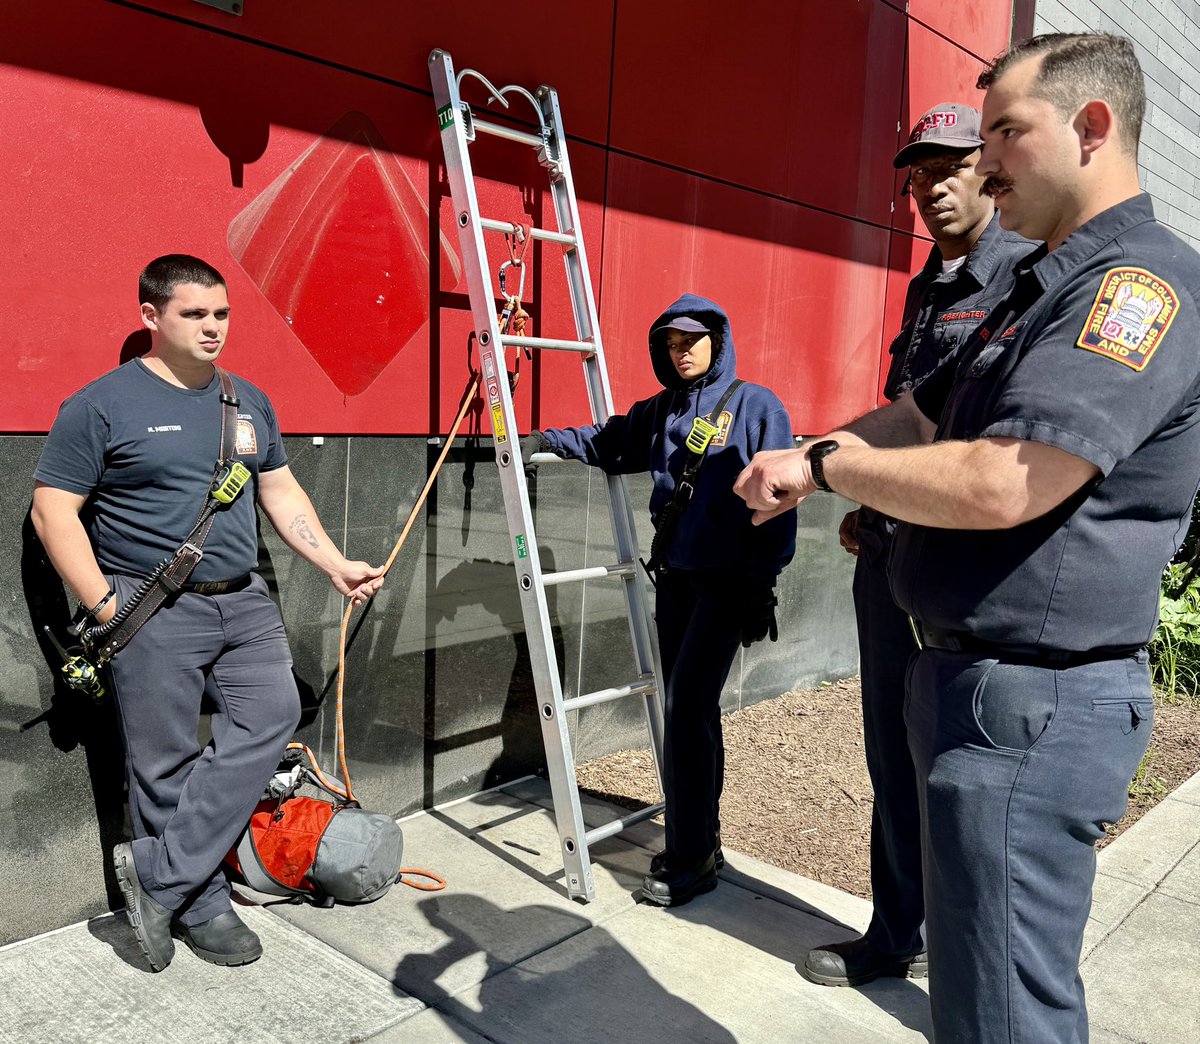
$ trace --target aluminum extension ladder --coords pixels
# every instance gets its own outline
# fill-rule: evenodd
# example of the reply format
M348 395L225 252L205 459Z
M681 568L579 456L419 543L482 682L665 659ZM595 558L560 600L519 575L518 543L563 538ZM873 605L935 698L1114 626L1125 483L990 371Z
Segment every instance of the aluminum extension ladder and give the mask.
M584 825L566 712L625 697L642 697L656 770L662 780L663 717L659 659L646 587L638 573L638 541L625 476L606 476L616 558L615 564L549 573L542 572L506 367L506 350L545 349L578 353L582 360L593 422L604 422L614 411L580 225L579 215L556 90L543 85L533 94L517 85L497 89L476 71L465 69L456 74L449 53L435 49L429 57L430 73L470 299L499 472L514 551L520 600L526 629L568 894L589 901L596 898L589 847L663 811L661 803L589 830ZM578 340L501 335L483 232L516 234L520 225L481 217L467 147L479 135L491 135L534 148L549 177L558 230L529 229L532 238L561 246ZM624 590L637 677L626 684L564 699L547 606L545 587L607 577L618 578ZM535 133L479 119L460 98L459 85L468 74L480 80L503 106L506 93L524 97L534 106L539 130ZM537 454L534 463L559 460L553 454Z

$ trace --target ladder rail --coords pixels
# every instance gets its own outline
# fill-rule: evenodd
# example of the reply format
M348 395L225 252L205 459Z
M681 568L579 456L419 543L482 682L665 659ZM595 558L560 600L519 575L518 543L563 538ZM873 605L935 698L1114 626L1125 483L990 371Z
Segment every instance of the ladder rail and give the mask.
M533 579L541 572L526 482L515 439L517 428L487 258L460 100L451 59L444 51L434 50L429 60L448 180L455 209L482 374L485 400L490 410L509 530L513 537L519 596L529 638L527 643L537 691L539 716L570 893L592 898L595 890L591 867L579 854L586 831L577 795L564 784L568 763L574 785L574 767L566 716L560 710L563 700L557 662L553 658L550 622L544 587Z
M490 410L498 467L514 555L556 819L569 895L591 901L596 894L589 845L626 828L629 816L588 832L583 820L567 716L568 710L629 696L640 696L660 784L663 725L661 669L647 591L636 568L638 549L632 506L624 476L606 476L610 515L617 554L617 564L543 574L527 484L517 443L518 429L506 367L505 349L525 347L579 352L583 362L589 405L595 422L602 423L612 416L613 406L571 174L556 91L543 85L536 93L544 133L537 135L478 119L462 101L450 54L438 49L429 54L430 73L467 282L483 381L483 394ZM500 331L483 232L515 233L519 225L481 217L468 146L480 132L536 148L539 162L547 169L558 230L527 228L527 235L561 245L578 341L512 336ZM567 700L563 696L546 595L547 585L610 575L621 580L638 680Z
M595 347L594 358L584 363L592 415L599 424L613 415L613 404L596 304L584 250L564 251L563 259L580 340L589 340ZM580 215L566 147L566 138L557 91L544 85L536 93L545 124L551 129L552 159L557 166L551 173L551 189L559 228L582 239ZM626 578L626 598L629 608L630 634L639 671L663 678L657 643L653 636L653 617L646 586L636 574ZM627 481L625 475L606 475L610 520L619 559L637 559L639 550ZM665 740L663 693L659 690L645 698L645 716L656 773L662 788L664 776L661 754Z

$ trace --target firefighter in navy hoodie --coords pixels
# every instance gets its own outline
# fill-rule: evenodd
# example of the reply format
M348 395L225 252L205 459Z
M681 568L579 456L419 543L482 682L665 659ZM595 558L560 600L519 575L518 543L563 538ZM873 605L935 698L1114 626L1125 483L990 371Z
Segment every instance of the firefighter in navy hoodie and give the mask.
M654 322L649 335L650 362L664 391L597 426L535 431L520 441L525 461L535 452L550 452L619 474L650 472L654 482L649 506L656 533L648 568L656 582L656 622L665 686L664 786L666 805L666 849L653 858L642 888L645 899L666 906L679 905L715 887L723 857L720 849L718 807L725 769L719 697L739 646L776 634L774 585L779 572L793 556L795 538L794 512L756 528L744 503L732 492L733 480L757 451L795 446L786 408L769 389L736 379L736 358L727 315L715 302L686 293ZM695 427L711 436L702 454L695 454L686 444ZM690 459L692 466L690 500L678 491Z

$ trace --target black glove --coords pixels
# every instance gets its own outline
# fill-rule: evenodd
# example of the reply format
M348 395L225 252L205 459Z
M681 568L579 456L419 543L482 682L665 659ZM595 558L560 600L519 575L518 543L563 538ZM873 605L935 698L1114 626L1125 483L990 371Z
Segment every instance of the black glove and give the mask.
M553 452L553 447L547 438L540 430L534 429L527 435L519 438L519 450L526 476L531 476L536 472L538 465L530 462L534 453L548 453Z
M749 592L743 603L743 621L741 637L741 644L745 649L767 637L773 642L778 640L778 630L775 612L777 601L773 587L758 587Z

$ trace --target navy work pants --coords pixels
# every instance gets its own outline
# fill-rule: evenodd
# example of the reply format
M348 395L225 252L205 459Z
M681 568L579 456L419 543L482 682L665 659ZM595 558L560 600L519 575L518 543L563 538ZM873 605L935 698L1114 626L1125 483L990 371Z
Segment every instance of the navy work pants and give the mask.
M993 1044L1015 1042L1086 1044L1088 1034L1084 992L1078 967L1096 867L1094 844L1127 807L1129 783L1147 747L1154 718L1146 653L1058 670L928 649L912 660L905 711L921 802L931 1006L937 1044Z
M870 857L873 915L865 937L883 953L904 957L925 949L922 928L924 916L920 820L915 772L904 722L905 681L909 660L917 649L908 618L894 603L890 593L885 561L862 554L857 560L853 588L859 643L865 756L874 794L871 828Z
M700 859L715 851L719 830L719 801L724 779L724 750L721 725L720 695L741 641L743 598L737 576L728 572L663 570L656 583L656 622L665 687L664 793L667 850L683 863Z
M211 596L185 592L159 610L112 660L110 675L125 743L134 862L143 890L186 925L202 923L230 909L229 886L219 865L243 831L299 720L299 699L291 667L292 661L279 611L268 595L266 582L255 573L245 589ZM204 696L210 701L212 741L201 751L196 734ZM139 584L136 578L110 577L119 600L125 601Z

